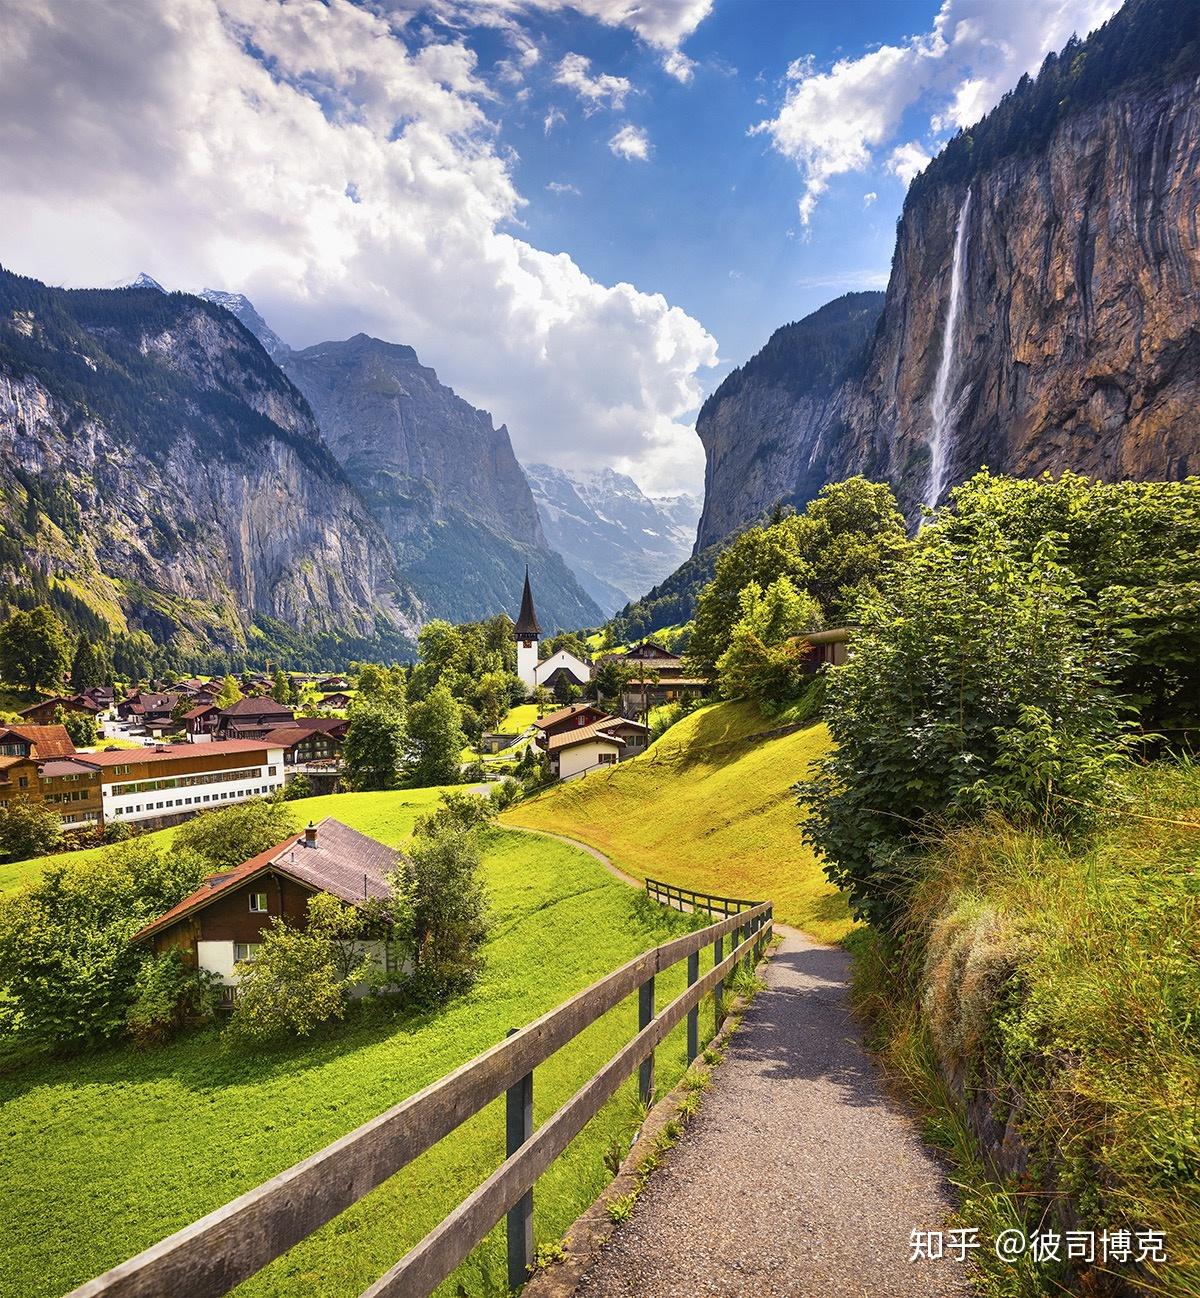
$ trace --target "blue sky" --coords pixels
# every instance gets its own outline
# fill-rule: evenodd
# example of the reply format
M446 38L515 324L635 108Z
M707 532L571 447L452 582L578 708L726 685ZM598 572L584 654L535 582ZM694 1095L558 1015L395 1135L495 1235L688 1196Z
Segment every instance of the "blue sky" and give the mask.
M710 383L757 350L775 328L848 291L885 285L906 184L881 166L840 179L805 231L796 214L801 185L795 164L749 128L772 115L784 98L786 69L797 56L810 55L821 65L928 28L936 8L926 0L865 0L861 3L792 3L788 0L730 0L718 4L685 45L696 66L691 84L681 84L663 71L655 54L627 31L610 29L571 14L540 21L538 36L551 51L579 51L592 60L592 72L624 76L637 88L620 112L603 106L587 117L568 89L542 82L524 102L508 104L499 115L501 140L517 152L514 175L529 204L520 212L524 236L541 247L566 249L587 273L604 282L627 280L646 292L659 292L701 321L718 340L724 362ZM625 121L645 130L652 146L648 160L632 162L612 154L607 141ZM480 57L507 57L502 42L486 41ZM543 119L554 108L565 116L547 135ZM570 185L576 192L550 192L549 184Z
M884 285L906 182L957 128L975 121L1046 54L1112 15L1119 0L87 0L7 0L0 56L0 263L55 284L115 284L145 270L168 288L241 290L294 347L363 332L412 345L443 381L508 425L519 458L574 468L616 467L653 491L698 490L705 462L693 425L702 399L778 327L846 291Z

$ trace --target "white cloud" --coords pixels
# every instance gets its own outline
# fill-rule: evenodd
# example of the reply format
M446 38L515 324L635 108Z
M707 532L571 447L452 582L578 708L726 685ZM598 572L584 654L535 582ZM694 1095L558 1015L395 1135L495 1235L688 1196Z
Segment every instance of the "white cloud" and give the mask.
M580 196L581 192L578 187L570 183L556 182L552 181L547 184L545 188L549 191L555 194L562 195L568 194L576 196Z
M565 114L561 110L551 107L548 111L543 121L543 129L546 136L550 135L554 128L566 122Z
M667 74L684 84L688 84L692 81L694 76L695 62L678 50L671 50L663 60L663 68Z
M590 71L590 60L585 56L575 53L568 53L559 61L553 81L573 91L585 105L585 110L589 113L606 106L618 111L623 108L625 100L633 88L628 78L603 73L593 76Z
M648 160L651 149L648 135L645 131L631 124L626 124L619 129L609 142L609 148L617 156L629 160Z
M432 7L454 20L476 24L504 25L530 11L556 12L571 9L611 27L626 27L650 45L667 50L676 48L692 34L712 9L714 0L432 0ZM423 0L404 0L413 11L422 7Z
M694 484L703 458L685 417L701 402L700 370L716 362L716 344L699 323L660 295L592 280L567 254L543 251L507 232L523 204L484 108L491 102L470 50L452 38L410 52L387 16L337 0L264 5L258 0L176 0L168 7L155 0L8 0L0 59L0 162L6 181L0 193L5 265L54 283L109 283L144 268L169 287L216 286L246 292L286 340L301 345L363 331L412 345L456 390L508 423L519 455L592 465L645 463L656 487Z
M871 191L864 194L863 199L863 204L864 208L868 208L878 199L878 193Z
M888 170L897 176L906 186L927 166L931 159L931 155L915 141L910 141L895 148L889 156L887 163Z
M839 59L828 71L817 71L811 58L798 60L789 68L786 97L777 115L752 127L752 133L766 133L779 151L799 165L806 185L798 204L801 221L807 225L818 200L835 176L868 168L879 149L893 143L906 113L924 100L934 101L928 124L934 135L971 124L991 108L1024 72L1035 72L1047 52L1060 48L1074 31L1084 34L1114 14L1122 0L1007 0L1003 6L992 0L944 0L930 30L895 45L884 45L860 57ZM913 143L893 150L892 169L904 178L921 146Z

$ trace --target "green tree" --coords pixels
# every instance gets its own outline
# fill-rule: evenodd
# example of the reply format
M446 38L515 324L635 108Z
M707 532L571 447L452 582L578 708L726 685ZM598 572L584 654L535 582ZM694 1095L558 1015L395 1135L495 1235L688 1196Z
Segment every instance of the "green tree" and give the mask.
M459 706L445 684L439 684L429 691L425 698L410 705L408 716L408 733L410 752L410 762L407 774L409 783L417 787L456 783L460 779L462 750L466 745L466 737L462 727Z
M599 705L615 709L619 707L622 693L636 673L630 664L622 661L619 657L611 657L602 661L593 673L591 680L592 693Z
M71 659L70 648L62 622L48 605L40 605L29 611L17 611L0 630L0 674L4 679L34 689L41 687L60 689Z
M130 941L136 932L197 888L206 868L193 854L175 848L164 850L134 841L112 847L84 868L69 864L47 871L37 883L0 901L0 973L11 1030L23 1037L51 1044L79 1044L120 1036L125 1032L129 1010L137 994L137 975L148 952Z
M25 860L50 853L58 846L62 835L62 819L50 806L19 796L0 807L0 858L6 861Z
M407 679L403 667L396 665L388 667L377 664L363 664L357 678L356 695L351 705L351 714L357 704L368 705L385 705L401 711L407 704Z
M220 1006L220 979L207 971L192 969L186 964L180 951L175 949L145 959L135 974L132 990L132 1000L126 1015L126 1029L135 1042L142 1046L161 1045L188 1027L213 1021Z
M214 700L218 708L226 709L244 697L241 689L234 676L226 674L223 679L221 687Z
M796 696L810 678L803 635L822 626L822 613L814 597L798 590L787 576L779 578L764 591L755 581L748 584L739 595L741 615L733 627L729 646L717 662L720 693L727 699L752 698L769 707Z
M283 840L295 831L292 814L281 804L267 800L253 800L202 813L182 823L175 832L174 845L205 862L210 873L229 870Z
M289 925L280 917L274 917L262 934L261 947L253 960L237 965L238 993L230 1027L235 1036L257 1039L310 1034L319 1024L343 1016L352 987L371 965L369 957L358 954L356 943L365 931L363 914L328 893L318 893L308 900L306 925L302 928Z
M322 715L322 695L315 685L309 681L303 685L298 694L295 709L297 715L304 718L314 718Z
M935 529L953 545L976 546L986 530L997 527L1024 556L1030 557L1045 536L1056 536L1060 558L1089 598L1113 605L1126 650L1115 681L1119 693L1136 709L1143 731L1161 734L1174 746L1184 748L1200 739L1200 477L1178 482L1133 482L1097 483L1071 473L1031 480L998 477L982 472L952 493L953 511L943 513Z
M77 690L93 686L111 685L114 678L114 669L111 652L103 642L94 641L86 636L81 636L77 642L70 673L72 682Z
M55 708L54 723L63 725L72 741L78 747L92 747L98 742L98 729L95 717L87 713L66 710L61 704Z
M695 624L685 657L690 667L700 675L715 676L719 659L728 647L734 624L741 618L740 591L752 581L765 590L780 577L787 577L797 589L811 595L822 608L827 626L847 622L854 603L905 550L905 526L889 487L858 477L824 487L802 514L785 516L770 524L747 529L718 556L714 578L697 600Z
M925 533L909 563L898 568L883 591L863 600L861 626L848 662L828 678L825 712L835 746L797 790L809 810L803 835L823 855L830 880L848 892L856 915L886 925L903 905L919 855L935 828L995 810L1018 820L1036 820L1051 831L1068 832L1088 822L1093 807L1105 803L1113 770L1121 760L1122 726L1108 681L1121 656L1107 610L1087 600L1046 540L1027 558L994 527L982 528L971 547L951 546L943 535Z
M481 859L477 829L465 826L454 810L416 835L393 881L392 913L396 940L407 946L414 977L432 984L442 995L462 988L474 979L482 965L480 949L488 933L488 905L481 873Z
M377 790L395 787L406 753L405 716L400 710L385 703L363 701L355 703L343 750L343 767L345 776L353 788L360 790Z
M272 697L281 704L286 705L295 702L295 693L290 676L281 669L276 669L273 678Z
M491 671L482 675L478 681L474 693L474 703L485 727L490 730L496 730L507 714L513 697L514 689L513 682L519 679L502 671Z

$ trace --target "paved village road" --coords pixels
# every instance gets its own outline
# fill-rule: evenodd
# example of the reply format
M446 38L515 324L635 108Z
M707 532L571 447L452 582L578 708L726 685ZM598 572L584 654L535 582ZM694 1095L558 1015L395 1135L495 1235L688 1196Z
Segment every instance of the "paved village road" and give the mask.
M752 1002L685 1137L650 1180L630 1219L618 1228L575 1290L579 1298L692 1298L699 1294L842 1298L932 1298L969 1293L964 1266L954 1261L910 1263L910 1231L940 1229L952 1205L941 1167L922 1144L911 1116L887 1094L848 1005L849 956L781 926L783 941L767 968L767 986Z

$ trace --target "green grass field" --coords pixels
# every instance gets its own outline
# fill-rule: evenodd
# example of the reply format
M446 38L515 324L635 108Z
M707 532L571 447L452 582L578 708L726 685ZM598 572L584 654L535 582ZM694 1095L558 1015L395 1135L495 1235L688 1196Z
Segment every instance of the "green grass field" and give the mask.
M439 787L419 789L325 795L299 800L289 804L297 829L311 820L331 816L392 846L398 846L410 836L416 819L433 808L444 790ZM61 853L0 865L0 893L32 882L51 866L84 867L111 849L107 845L69 853ZM177 826L143 834L144 841L163 846L169 845Z
M790 787L830 744L826 730L820 724L770 740L760 736L775 723L765 720L755 705L724 703L698 710L671 728L641 757L553 788L504 814L505 822L567 834L597 847L628 873L722 894L775 901L777 917L829 942L849 933L851 924L844 898L828 882L810 850L800 839L800 814Z
M232 1047L211 1031L153 1052L120 1047L84 1058L9 1063L0 1075L4 1120L0 1127L0 1294L7 1298L52 1298L301 1159L457 1066L636 954L690 926L692 919L664 910L615 880L586 854L551 841L499 830L491 832L485 862L494 920L484 975L471 993L423 1019L397 1020L377 1006L314 1039L273 1050ZM501 1100L237 1291L241 1295L352 1298L383 1272L503 1159L503 1106ZM608 1181L603 1152L635 1120L635 1080L631 1080L539 1183L534 1200L538 1241L556 1240ZM591 1028L535 1074L535 1118L539 1123L636 1030L636 996ZM502 1224L438 1293L480 1296L503 1292L504 1255ZM352 812L338 799L338 816L394 842L404 837L403 810L391 820L378 795L350 795L360 800ZM658 1055L660 1091L677 1079L683 1063L683 1024ZM682 969L660 978L659 1004L683 990ZM712 1013L704 1011L701 1025L711 1035Z

